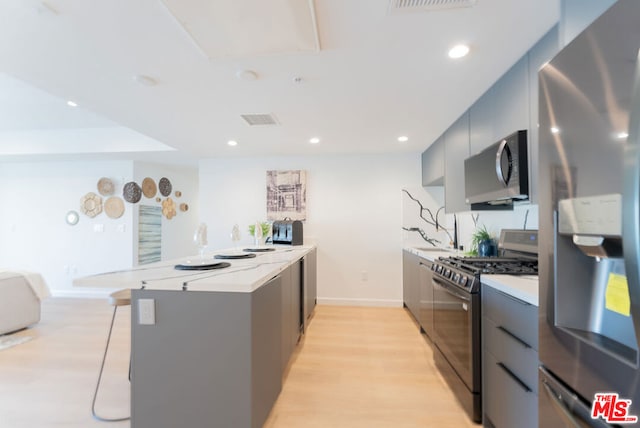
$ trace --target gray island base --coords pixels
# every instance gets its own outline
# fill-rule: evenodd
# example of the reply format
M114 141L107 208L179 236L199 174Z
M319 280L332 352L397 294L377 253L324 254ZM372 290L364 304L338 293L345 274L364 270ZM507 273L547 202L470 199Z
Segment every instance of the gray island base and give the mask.
M222 270L208 282L200 281L196 290L182 289L182 281L176 279L174 289L165 283L159 288L132 288L131 381L131 428L261 427L267 418L282 388L282 379L294 349L310 318L316 302L316 248L306 246L262 257L234 262L225 275ZM77 285L100 285L95 277L88 277L86 282L77 281ZM144 312L150 303L153 309L152 324ZM232 291L235 281L240 291ZM254 277L250 280L247 272L254 272ZM265 273L265 264L272 271ZM249 283L257 277L259 282ZM118 277L111 274L111 281Z

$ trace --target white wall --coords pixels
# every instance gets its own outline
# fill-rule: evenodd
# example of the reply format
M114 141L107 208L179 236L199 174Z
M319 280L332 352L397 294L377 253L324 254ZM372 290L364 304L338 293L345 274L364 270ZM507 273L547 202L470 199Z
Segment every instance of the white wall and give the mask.
M72 281L74 277L131 267L132 255L131 223L132 215L131 205L126 203L124 215L118 219L111 219L103 212L92 219L80 212L80 198L90 191L98 194L96 184L101 177L110 177L118 189L132 177L132 163L123 161L107 161L102 162L55 162L5 163L0 165L0 200L2 204L0 211L0 268L31 270L41 274L55 295L86 295L105 294L99 290L72 288ZM70 209L80 213L80 221L75 227L65 224L65 215ZM104 232L94 232L94 227L100 225L104 228Z
M180 190L183 196L175 201L188 203L191 207L186 213L180 212L171 220L163 219L163 260L196 253L192 240L198 217L198 170L123 161L78 161L73 162L0 163L0 269L14 269L34 271L42 274L53 294L58 296L91 297L104 296L113 290L72 287L73 278L99 273L130 268L137 263L137 226L138 204L125 203L125 212L120 219L111 219L103 212L92 219L80 212L80 198L90 191L98 194L97 183L101 177L108 177L115 183L116 195L120 196L123 183L134 180L139 184L146 175L158 179L164 175L174 182L174 190ZM70 209L80 213L80 221L75 227L65 224L65 215ZM102 228L102 232L96 231L96 227Z
M230 237L232 226L237 223L242 231L245 245L252 242L247 230L248 225L266 218L266 170L307 169L307 220L304 224L305 242L315 241L318 246L318 299L320 303L364 305L401 305L402 188L420 183L420 154L358 155L213 159L200 162L200 220L208 224L210 247L225 248L233 246Z
M166 260L196 254L197 250L193 240L194 232L198 225L199 209L198 169L194 168L135 162L134 167L134 180L140 184L147 177L151 177L157 184L162 177L168 178L172 184L172 192L170 196L176 204L176 216L171 219L162 216L162 241L161 254L162 260ZM138 218L139 210L135 209L133 220L133 256L134 264L137 264L138 248ZM150 199L143 196L138 206L142 204L161 207L161 203L155 201L155 198ZM179 207L180 203L187 203L189 208L186 212L180 211ZM176 197L176 191L180 191L182 196ZM157 197L165 198L158 192Z

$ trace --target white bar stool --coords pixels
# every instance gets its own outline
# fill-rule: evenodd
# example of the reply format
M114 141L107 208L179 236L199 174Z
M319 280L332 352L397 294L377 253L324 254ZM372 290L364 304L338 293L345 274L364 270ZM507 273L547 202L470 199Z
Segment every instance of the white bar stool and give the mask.
M92 414L94 418L100 421L111 422L125 421L130 419L130 417L114 418L109 418L100 416L96 413L95 408L96 401L99 388L103 372L106 359L111 336L117 310L118 306L127 306L131 304L131 289L122 289L109 295L109 302L114 308L108 335L102 361L96 386L92 402ZM131 363L129 369L129 379L130 381L131 369Z

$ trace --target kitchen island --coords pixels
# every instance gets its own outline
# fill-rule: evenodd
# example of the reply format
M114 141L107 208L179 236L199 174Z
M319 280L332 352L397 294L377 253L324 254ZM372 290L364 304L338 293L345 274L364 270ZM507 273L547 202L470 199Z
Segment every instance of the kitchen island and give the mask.
M316 302L316 251L314 246L276 246L273 252L256 253L256 258L233 260L218 260L232 265L223 269L196 271L175 270L174 265L184 263L185 259L156 263L125 271L80 278L73 283L80 286L132 288L131 334L131 424L132 428L194 427L262 427L281 389L283 374L293 350L311 315ZM239 250L217 252L239 254Z

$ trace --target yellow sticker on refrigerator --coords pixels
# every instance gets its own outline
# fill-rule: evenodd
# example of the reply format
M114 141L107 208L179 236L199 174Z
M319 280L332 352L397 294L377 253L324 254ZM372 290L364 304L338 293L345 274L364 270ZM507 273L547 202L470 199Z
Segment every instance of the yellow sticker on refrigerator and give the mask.
M630 316L630 301L626 276L610 272L607 284L605 296L605 307L609 310L626 316Z

